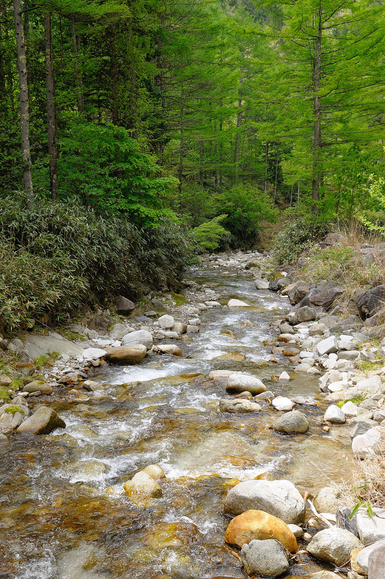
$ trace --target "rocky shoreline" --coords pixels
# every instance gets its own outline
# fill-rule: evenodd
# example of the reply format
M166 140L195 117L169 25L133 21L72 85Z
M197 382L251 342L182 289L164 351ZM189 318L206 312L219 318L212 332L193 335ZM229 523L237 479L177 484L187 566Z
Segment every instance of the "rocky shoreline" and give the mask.
M109 312L101 312L83 324L71 324L68 329L80 339L70 342L54 332L46 336L26 336L24 340L2 341L2 346L19 358L15 369L0 375L0 385L10 389L11 400L0 407L0 441L6 445L14 434L46 434L66 424L50 406L50 397L62 396L78 400L105 397L102 384L91 379L109 363L138 364L147 356L187 355L189 339L200 330L202 311L213 308L248 306L239 299L221 303L221 292L189 282L183 296L154 296L141 312L125 298L120 299L120 305L130 317L115 321ZM319 377L320 397L328 403L321 428L325 431L335 428L344 429L352 440L352 451L358 459L369 459L385 443L385 368L381 362L384 355L385 342L375 346L369 339L367 328L356 314L345 320L327 310L341 292L321 284L312 288L303 280L291 282L289 272L274 276L267 256L249 252L203 258L202 268L228 268L229 276L244 272L254 275L256 289L279 291L284 300L289 299L293 309L276 324L277 337L269 343L273 357L284 357L294 372ZM334 487L323 487L314 500L315 522L307 521L304 532L306 501L289 481L253 480L239 483L230 490L225 501L225 511L233 516L225 541L241 549L242 562L248 574L275 577L287 571L292 553L297 552L297 538L310 554L322 561L332 563L337 567L349 565L348 578L353 579L368 575L370 579L381 579L380 561L384 553L385 528L382 509L374 509L371 517L363 507L350 519L351 510L345 506ZM273 395L259 379L245 372L213 370L208 378L224 388L228 395L218 402L219 412L246 413L260 412L262 404L269 404L281 414L272 427L278 432L291 435L305 433L309 426L305 411L295 409L318 404L315 400ZM150 465L125 484L124 490L129 498L161 497L160 481L165 476L158 465ZM40 356L47 356L47 363L41 371L32 361ZM335 577L335 573L324 571L310 576L319 579ZM290 373L284 371L277 377L282 385L290 382ZM311 536L305 530L312 524L319 531ZM362 362L377 367L363 371Z

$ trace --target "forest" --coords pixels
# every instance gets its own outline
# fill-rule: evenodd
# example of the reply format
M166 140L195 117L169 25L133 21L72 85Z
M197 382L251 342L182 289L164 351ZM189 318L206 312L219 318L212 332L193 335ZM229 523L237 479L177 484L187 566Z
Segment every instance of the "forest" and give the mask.
M0 326L5 332L18 327L32 327L40 319L61 319L77 308L103 302L122 291L135 297L150 287L160 290L176 284L193 251L257 246L261 230L279 217L312 235L326 224L359 220L368 228L381 229L385 221L384 139L385 17L382 0L189 0L12 0L0 0L0 252L4 268L0 277Z

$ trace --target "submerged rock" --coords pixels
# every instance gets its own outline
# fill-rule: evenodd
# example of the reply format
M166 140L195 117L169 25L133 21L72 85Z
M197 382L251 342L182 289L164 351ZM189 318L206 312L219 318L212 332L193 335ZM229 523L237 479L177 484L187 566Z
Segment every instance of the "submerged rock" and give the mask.
M304 521L306 507L304 500L299 492L291 482L286 480L271 481L261 480L251 480L240 483L231 489L227 495L225 502L225 511L237 515L249 510L261 510L283 520L287 524L292 523L296 524Z
M142 472L144 472L149 475L152 479L156 481L166 477L165 476L163 469L158 465L148 465L148 466L144 468Z
M309 428L309 423L305 415L299 411L295 410L294 411L288 412L282 416L275 422L273 426L274 430L288 434L296 434L305 433Z
M240 412L257 412L261 410L261 406L256 403L246 399L236 398L238 399L223 399L219 401L219 408L221 412L233 412L231 413Z
M226 531L225 538L225 542L241 547L253 540L257 540L276 539L287 549L294 554L298 548L296 538L284 521L265 512L257 510L249 510L235 517L230 523Z
M230 299L227 305L229 306L227 307L250 307L249 304L237 299Z
M127 496L132 499L149 498L149 497L156 498L160 498L163 494L160 486L147 472L141 471L135 475L132 479L124 483L123 487Z

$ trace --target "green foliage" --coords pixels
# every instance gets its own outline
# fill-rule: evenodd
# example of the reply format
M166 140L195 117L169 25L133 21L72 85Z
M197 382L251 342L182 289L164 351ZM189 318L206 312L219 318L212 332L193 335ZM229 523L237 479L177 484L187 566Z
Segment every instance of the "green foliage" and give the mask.
M23 409L16 405L12 405L5 409L5 413L12 414L13 417L18 411L21 414L25 414L25 412Z
M370 210L364 211L361 209L358 213L358 218L365 226L368 230L378 232L382 235L385 235L385 178L380 176L370 175L369 181L369 185L363 188L364 195L370 198L374 203L374 207L371 212Z
M0 400L5 401L9 399L10 398L9 389L5 387L1 386L0 387Z
M212 251L218 248L221 241L223 241L230 233L220 224L228 216L224 214L216 217L211 220L200 225L192 230L193 235L201 251Z
M99 216L91 209L86 209L75 201L61 204L38 202L33 210L25 208L21 200L15 197L0 200L0 256L3 266L0 276L0 327L5 331L17 328L29 328L45 314L56 320L66 318L69 312L110 300L120 292L133 297L140 295L143 287L160 289L176 285L181 276L190 252L189 236L174 221L160 220L157 228L139 230L125 219L113 216L107 218Z
M274 259L279 264L284 264L293 263L299 256L302 252L310 248L312 244L321 238L326 232L326 228L325 224L303 217L293 222L288 224L284 229L277 234L276 240L274 246Z
M156 223L164 216L172 217L172 212L162 207L169 190L178 182L174 177L158 177L160 171L154 158L150 155L141 152L138 143L130 137L127 130L109 123L99 125L80 121L71 123L61 141L62 159L60 165L59 178L61 185L61 196L65 199L78 197L87 205L95 207L104 212L128 214L130 220L141 226L148 226Z
M274 221L278 213L278 209L274 207L270 198L255 186L251 184L237 184L233 188L225 190L221 193L214 195L213 202L213 207L216 213L225 214L223 221L223 225L231 234L231 245L235 247L242 247L247 248L252 246L258 239L261 221Z
M354 404L358 404L364 400L366 398L362 397L356 397L346 400L342 400L337 402L336 405L340 408L343 406L348 402L353 402Z

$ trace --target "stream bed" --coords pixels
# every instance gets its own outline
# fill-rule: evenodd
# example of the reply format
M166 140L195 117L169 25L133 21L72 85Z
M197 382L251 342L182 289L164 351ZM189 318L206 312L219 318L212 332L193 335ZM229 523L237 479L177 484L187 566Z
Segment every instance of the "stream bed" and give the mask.
M224 535L230 519L222 511L227 491L238 482L269 472L276 478L288 478L299 490L313 493L334 480L338 481L353 467L349 440L339 435L338 428L326 433L320 428L325 405L318 399L318 376L295 373L283 357L273 357L268 341L277 336L272 322L283 317L290 307L288 301L269 291L256 291L251 276L222 270L196 270L192 274L197 284L207 284L223 296L223 305L232 297L246 301L250 307L227 308L215 307L203 312L200 333L186 335L176 343L182 348L184 357L152 356L138 366L112 367L93 379L101 382L105 388L94 395L51 397L50 401L67 425L50 434L26 439L14 434L9 445L0 448L0 577L10 579L168 579L196 579L245 578L238 552L224 543ZM274 394L315 399L315 404L297 404L297 408L306 414L311 426L305 435L286 436L272 430L271 426L279 415L268 402L261 402L262 412L245 414L219 413L218 401L229 396L221 384L208 379L210 371L220 369L247 372L259 377ZM163 496L141 505L132 503L124 493L123 483L149 464L160 464L167 478L160 480ZM304 554L298 554L286 577L310 577L312 573L327 568ZM277 378L284 369L290 373L291 381L279 382Z

